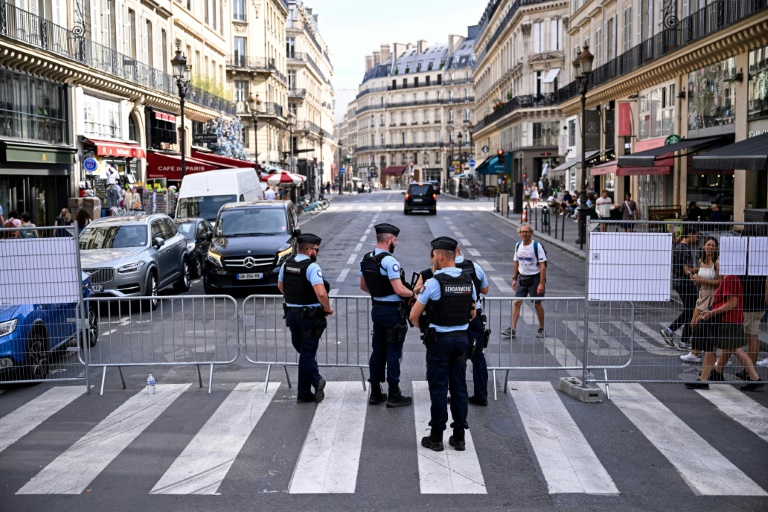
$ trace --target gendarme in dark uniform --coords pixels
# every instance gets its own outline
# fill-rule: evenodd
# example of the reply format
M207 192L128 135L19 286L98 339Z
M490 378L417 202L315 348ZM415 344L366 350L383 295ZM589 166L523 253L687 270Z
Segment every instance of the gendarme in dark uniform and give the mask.
M450 389L453 434L448 443L459 451L465 450L465 429L467 429L468 395L466 383L466 370L467 352L469 348L468 326L475 313L476 295L471 277L455 266L456 241L447 237L441 237L431 241L434 277L426 282L413 307L410 318L412 323L423 329L426 348L427 377L431 401L430 435L421 439L422 446L437 451L444 450L443 435L448 419L448 393ZM428 328L424 328L419 322L428 322ZM421 316L426 310L427 318Z
M325 380L321 377L316 360L316 354L321 336L327 325L326 316L333 314L328 295L329 284L323 280L321 267L316 263L321 238L309 233L298 236L298 254L285 263L279 271L278 286L284 295L286 324L291 333L292 344L299 355L299 373L297 395L297 403L314 402L321 402L324 397ZM311 387L316 388L313 394Z
M366 254L360 264L361 269L360 288L372 297L371 317L373 323L372 350L369 363L370 371L371 394L369 398L369 404L374 405L386 401L387 407L407 406L412 404L412 398L402 395L399 387L400 377L400 363L407 327L406 300L415 296L407 286L402 268L393 255L400 230L391 224L382 223L375 226L377 237L376 249ZM381 384L386 379L389 386L389 395L382 392Z

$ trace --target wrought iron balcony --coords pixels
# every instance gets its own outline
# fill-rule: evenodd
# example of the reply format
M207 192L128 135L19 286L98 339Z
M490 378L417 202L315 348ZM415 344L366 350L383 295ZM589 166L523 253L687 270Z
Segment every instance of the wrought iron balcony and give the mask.
M487 115L474 126L474 131L477 131L494 122L519 109L530 108L536 108L552 106L559 103L557 94L546 94L544 95L525 95L514 97L510 100L504 103L491 113Z
M297 98L304 99L306 96L306 89L290 89L288 94L290 98Z

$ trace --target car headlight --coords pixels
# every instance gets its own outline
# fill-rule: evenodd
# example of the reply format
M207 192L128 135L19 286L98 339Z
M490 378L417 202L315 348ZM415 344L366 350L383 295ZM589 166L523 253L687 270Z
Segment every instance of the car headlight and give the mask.
M195 242L191 241L193 242L187 242L187 252L192 252L195 248Z
M220 267L224 267L223 266L221 262L221 256L217 253L212 250L209 250L208 257L207 255L208 260L216 266Z
M137 262L133 263L127 264L118 268L118 273L124 274L131 273L139 272L143 267L145 263L143 262Z
M17 318L12 320L3 322L0 322L0 337L8 335L14 332L16 328L18 323Z
M277 253L277 266L279 266L280 265L290 257L293 251L294 250L290 247L286 249Z

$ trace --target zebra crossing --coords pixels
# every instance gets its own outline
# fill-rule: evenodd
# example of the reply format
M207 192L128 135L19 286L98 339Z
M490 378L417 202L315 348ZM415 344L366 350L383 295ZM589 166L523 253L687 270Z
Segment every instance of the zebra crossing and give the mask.
M693 496L768 496L768 475L748 472L739 464L737 444L749 445L763 461L768 454L768 411L760 395L747 395L728 385L686 395L699 412L726 424L719 433L700 433L686 422L688 408L673 400L667 404L641 384L611 384L612 401L599 406L578 403L557 392L548 381L509 381L509 394L482 411L471 407L465 452L457 452L447 445L443 453L420 448L420 440L428 428L430 400L426 381L413 381L414 408L397 410L410 429L403 429L395 471L417 474L419 495L488 495L494 491L488 483L499 469L498 461L486 460L504 439L492 435L477 416L487 413L512 417L526 438L529 452L516 454L534 466L529 478L543 482L549 494L618 495L628 491L619 484L626 477L616 474L617 463L640 448L623 438L621 449L608 454L595 432L601 432L606 422L622 417L678 473L680 486ZM279 433L263 426L269 415L297 414L280 420L299 424L303 439L295 460L288 461L290 479L281 491L287 494L363 494L374 482L364 481L375 461L363 454L380 448L369 430L381 427L381 417L396 413L384 408L369 408L360 381L327 382L326 399L318 405L295 406L292 390L274 381L265 391L264 383L241 382L228 391L218 407L199 407L211 414L183 447L161 446L156 449L169 458L169 464L143 475L153 483L134 492L156 495L220 495L228 479L249 479L242 466L235 463L249 440L257 437L265 452L259 455L265 465L283 455L283 443L270 440ZM0 475L39 447L56 452L46 464L25 468L33 473L23 485L3 491L18 495L82 494L97 478L123 476L124 469L114 461L129 454L150 459L156 450L141 451L143 436L157 435L158 423L165 426L187 421L174 402L185 400L210 400L210 395L196 395L190 384L158 384L156 396L142 391L113 403L116 407L72 443L49 435L54 428L76 416L87 426L95 397L85 397L82 386L54 386L0 418ZM715 442L719 435L738 436L738 441L724 446ZM510 471L518 465L511 462L505 469ZM68 411L67 420L59 416Z

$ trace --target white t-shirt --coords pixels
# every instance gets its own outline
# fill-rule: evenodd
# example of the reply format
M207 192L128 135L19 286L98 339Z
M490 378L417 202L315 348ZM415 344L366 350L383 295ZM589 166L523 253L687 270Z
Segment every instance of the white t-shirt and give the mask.
M612 201L610 197L599 197L596 201L596 209L599 217L606 218L610 218L610 212L612 204Z
M109 185L115 185L117 182L118 173L116 169L114 167L110 166L107 169L107 181Z
M520 243L515 252L513 260L519 262L518 272L522 275L535 275L540 273L540 263L546 261L546 255L543 247L539 243L538 257L538 261L536 261L536 255L534 249L534 242L533 241L528 245Z
M273 189L269 188L265 191L264 196L265 196L265 200L274 200L275 198L275 192Z

